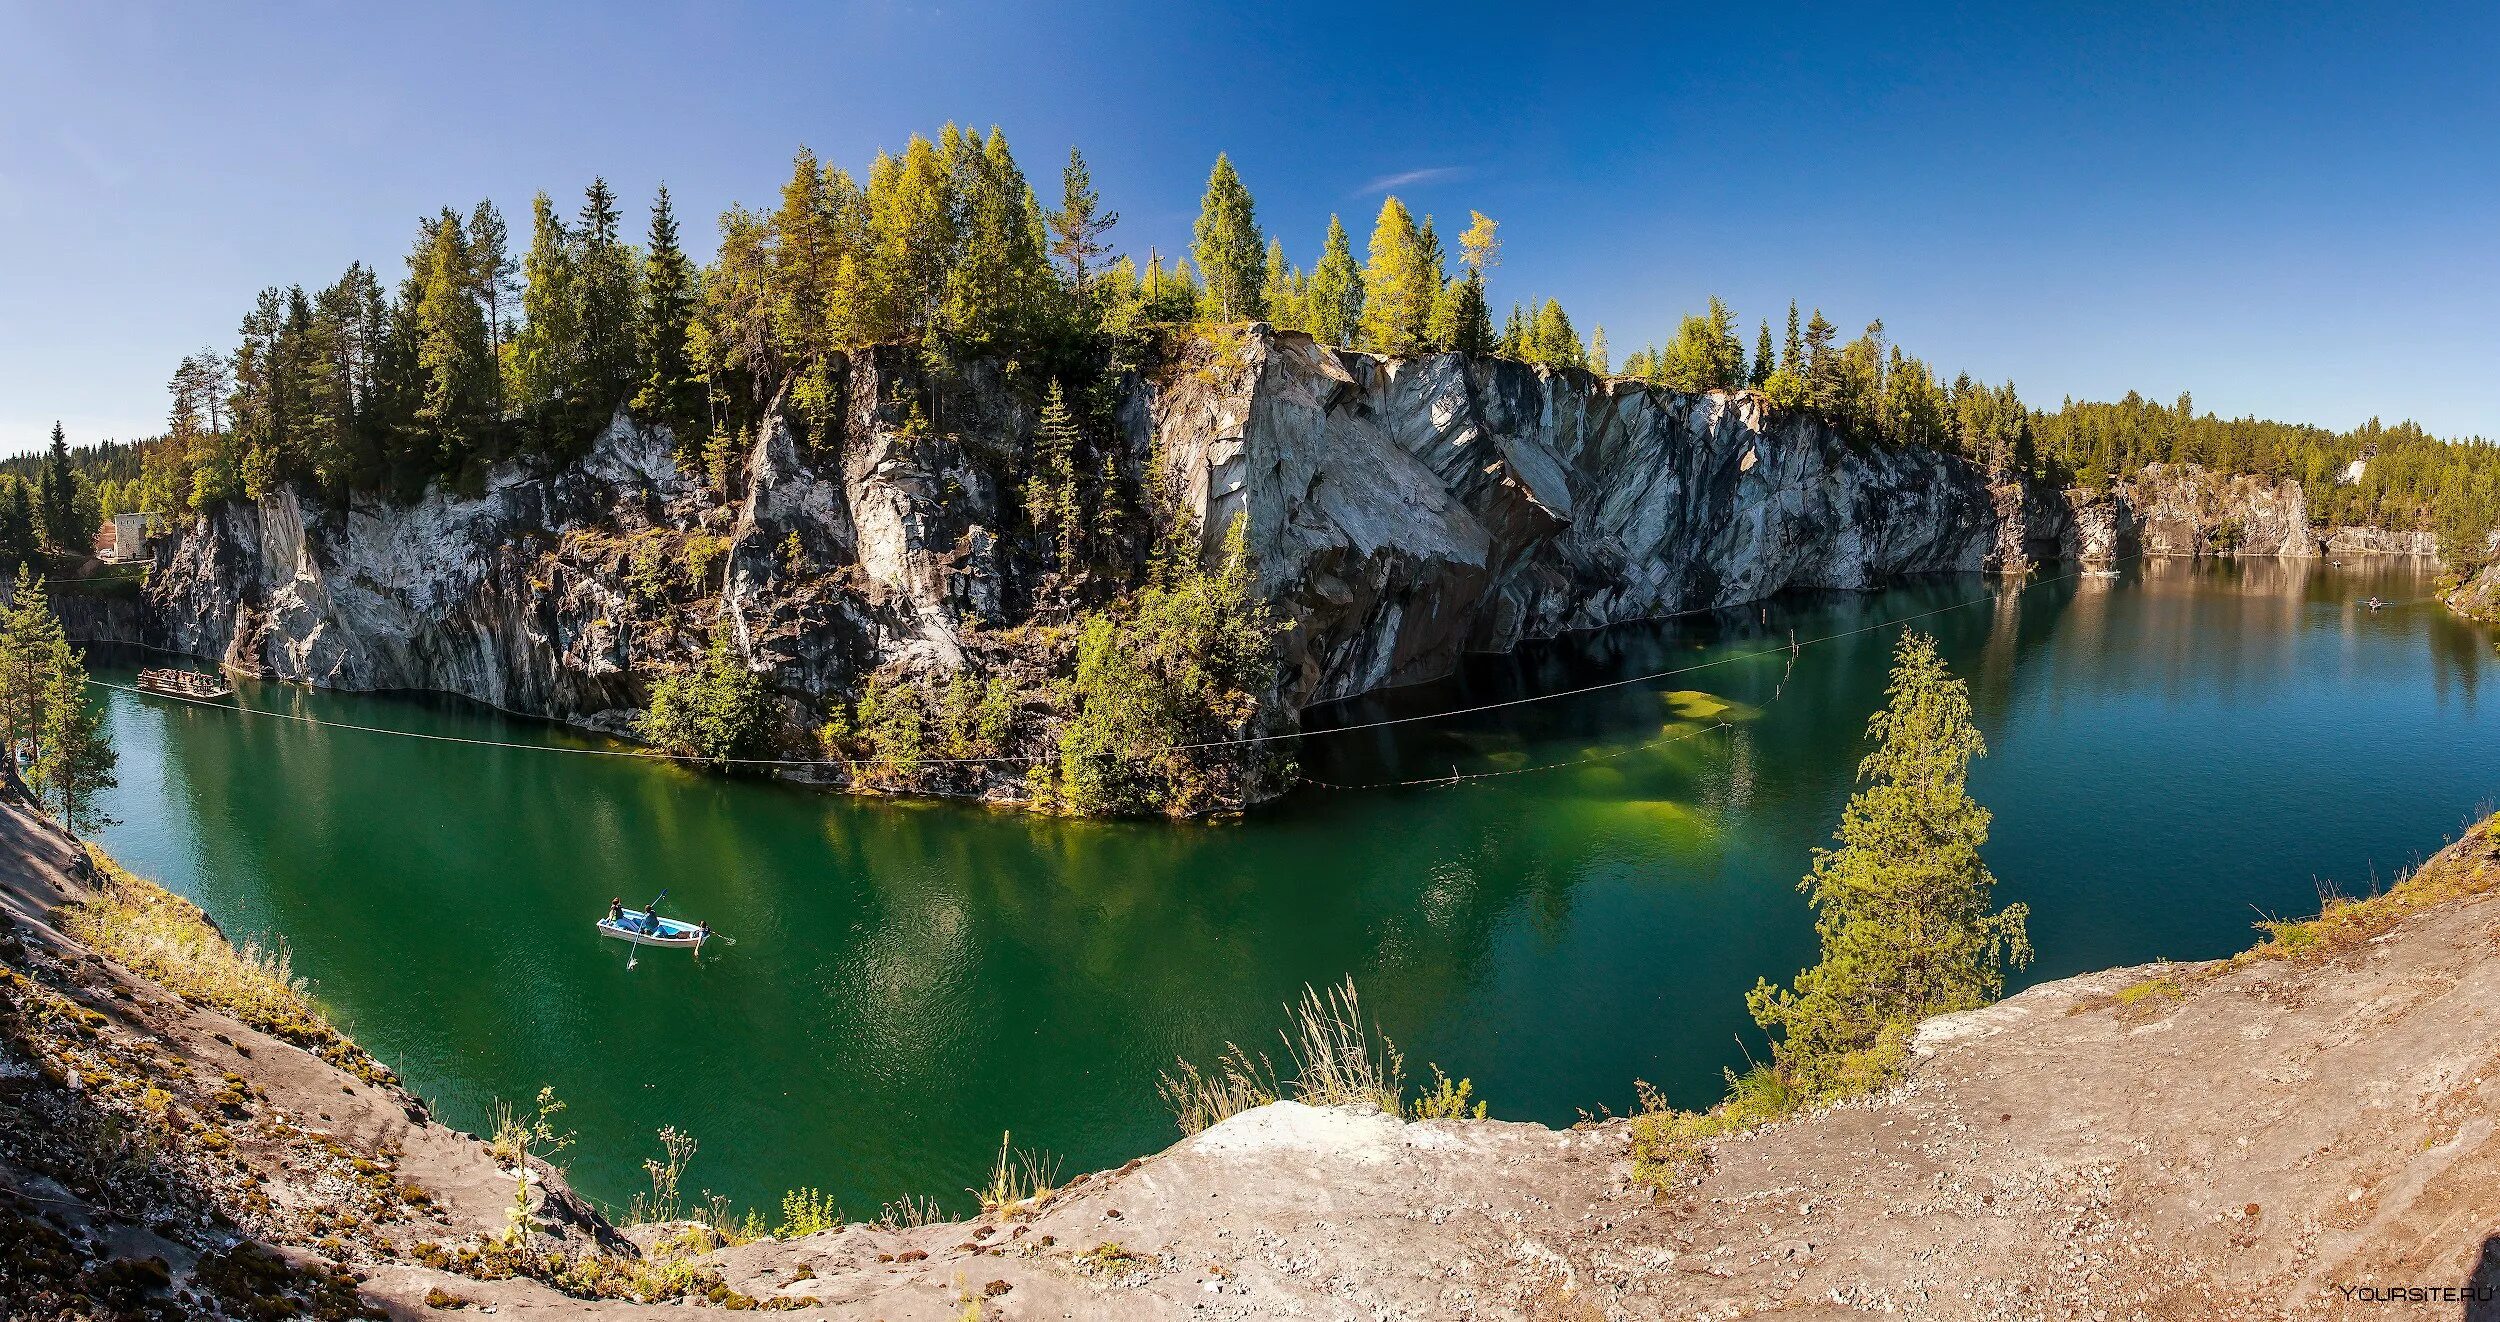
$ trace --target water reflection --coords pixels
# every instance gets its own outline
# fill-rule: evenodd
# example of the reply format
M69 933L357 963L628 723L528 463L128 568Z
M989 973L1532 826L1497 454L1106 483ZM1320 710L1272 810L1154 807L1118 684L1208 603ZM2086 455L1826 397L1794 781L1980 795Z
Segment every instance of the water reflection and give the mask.
M1224 825L1062 822L952 805L857 802L629 761L387 738L112 696L125 766L108 845L203 902L236 932L277 931L351 1027L462 1120L553 1083L582 1135L574 1173L597 1196L622 1199L659 1124L690 1127L705 1144L689 1182L767 1204L794 1183L831 1188L855 1214L907 1190L944 1192L972 1182L1002 1129L1066 1155L1074 1169L1113 1164L1172 1138L1152 1080L1177 1054L1206 1060L1228 1039L1273 1050L1278 1006L1304 985L1352 975L1410 1057L1472 1076L1497 1115L1557 1122L1630 1101L1635 1077L1698 1105L1739 1055L1743 991L1812 957L1811 921L1794 886L1850 791L1866 716L1881 699L1895 621L1919 615L1971 689L1991 750L1973 785L1997 816L1989 857L2009 898L2031 903L2040 977L2152 957L2214 955L2243 943L2252 911L2311 903L2314 877L2390 873L2500 785L2500 751L2474 685L2490 635L2421 604L2428 581L2399 568L2151 564L2109 579L2011 585L1961 578L1614 631L1471 660L1452 680L1320 713L1340 725L1499 701L1712 661L1682 676L1458 718L1318 737L1301 751L1312 776L1341 783L1514 770L1588 757L1561 770L1355 794L1309 790L1246 822ZM245 699L292 712L462 737L590 744L458 705L253 687ZM659 888L739 941L702 962L627 955L587 925L611 894L644 899ZM2400 604L2374 615L2353 605L2373 593ZM1833 640L1787 655L1790 635Z

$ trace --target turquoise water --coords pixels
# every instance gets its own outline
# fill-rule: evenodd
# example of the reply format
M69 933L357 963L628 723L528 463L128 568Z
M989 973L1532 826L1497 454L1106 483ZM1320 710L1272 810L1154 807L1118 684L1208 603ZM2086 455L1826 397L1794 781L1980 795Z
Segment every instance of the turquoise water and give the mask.
M852 800L633 760L549 752L606 745L448 700L247 686L251 709L544 747L502 749L406 739L109 694L122 771L104 843L131 866L202 902L231 932L280 936L333 1013L458 1124L550 1083L570 1105L575 1182L611 1203L630 1195L665 1123L702 1142L686 1183L768 1207L791 1185L824 1187L856 1216L906 1192L964 1198L1006 1130L1085 1169L1115 1164L1177 1137L1153 1079L1176 1056L1210 1059L1228 1039L1272 1049L1282 1001L1350 973L1418 1074L1429 1060L1472 1079L1496 1116L1558 1123L1631 1104L1636 1077L1700 1106L1752 1041L1742 993L1812 959L1811 918L1793 887L1848 796L1865 717L1880 699L1894 620L1921 615L1972 692L1990 747L1973 790L1997 815L1988 855L2005 899L2028 902L2038 958L2018 983L2151 958L2217 956L2246 944L2256 917L2314 909L2322 881L2364 891L2435 848L2500 790L2500 711L2479 692L2494 636L2446 615L2413 568L2151 562L2118 577L2004 586L1963 577L1579 637L1475 662L1458 678L1321 713L1336 725L1437 712L1715 661L1686 675L1488 712L1313 738L1301 752L1313 778L1343 785L1505 770L1522 774L1400 789L1307 790L1241 823L1185 824L1048 821L959 804ZM695 959L599 939L590 926L613 894L637 904L666 886L673 909L737 938ZM1790 632L1805 640L1865 630L1785 656Z

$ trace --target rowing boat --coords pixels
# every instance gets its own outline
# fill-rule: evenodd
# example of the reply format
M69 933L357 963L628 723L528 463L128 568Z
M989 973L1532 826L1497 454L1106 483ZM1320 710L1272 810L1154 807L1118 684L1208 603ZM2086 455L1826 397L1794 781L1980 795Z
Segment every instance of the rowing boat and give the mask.
M699 949L710 935L698 924L662 917L654 922L645 911L624 909L621 918L600 918L595 925L603 935L642 945Z

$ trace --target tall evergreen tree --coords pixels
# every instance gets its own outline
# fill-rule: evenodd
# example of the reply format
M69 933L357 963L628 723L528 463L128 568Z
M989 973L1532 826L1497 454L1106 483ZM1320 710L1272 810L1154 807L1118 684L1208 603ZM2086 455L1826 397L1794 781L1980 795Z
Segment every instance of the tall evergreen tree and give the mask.
M1788 310L1782 367L1801 380L1805 378L1806 369L1797 302L1793 298Z
M474 457L492 457L489 432L495 413L495 374L483 308L473 295L471 255L458 217L446 207L437 223L430 227L430 244L412 259L423 402L417 410L418 420L433 436L440 458L438 471L454 472Z
M1846 806L1834 849L1817 849L1811 873L1800 884L1816 911L1823 958L1783 990L1759 982L1747 1002L1758 1023L1779 1033L1773 1064L1791 1088L1813 1101L1877 1085L1898 1066L1910 1029L1926 1017L1990 1004L2003 991L2003 964L2029 961L2025 906L1990 912L1994 880L1980 856L1991 816L1966 793L1968 765L1986 749L1972 718L1967 686L1948 672L1931 637L1908 630L1897 649L1885 706L1870 719L1867 736L1877 745L1858 768L1862 788Z
M646 416L669 427L676 437L689 440L699 435L703 420L702 384L695 377L689 344L695 305L694 269L681 247L668 188L659 186L652 207L645 256L639 336L641 351L641 383L634 407Z
M56 421L51 431L49 447L39 477L38 506L44 541L59 555L81 557L90 551L96 528L94 520L81 517L78 476L71 463L62 425Z
M1554 367L1581 367L1585 365L1585 350L1567 315L1556 300L1549 298L1543 304L1526 330L1525 357L1529 362Z
M1454 282L1457 293L1450 346L1454 351L1472 357L1493 353L1497 346L1497 337L1491 321L1481 271L1471 268L1463 279Z
M1321 258L1312 272L1308 283L1310 331L1322 344L1353 345L1366 313L1366 279L1352 258L1348 236L1339 218L1332 214Z
M638 352L635 337L637 301L636 273L628 245L622 239L616 197L603 178L596 178L587 190L577 223L576 238L579 249L574 287L578 300L576 316L581 340L581 379L577 397L585 412L575 423L583 434L604 425L614 409L628 403L635 389Z
M964 344L985 347L1015 341L1038 325L1048 277L1041 227L1028 212L1032 195L1001 131L993 127L985 141L966 137L954 172L961 211L960 250L946 276L945 329Z
M1766 318L1760 323L1753 363L1747 383L1757 389L1763 387L1777 368L1768 322Z
M98 809L97 796L116 785L116 755L105 733L103 710L89 700L87 674L79 657L59 635L61 626L55 618L50 627L56 638L39 701L40 719L37 730L37 757L30 770L31 787L73 833L86 833L114 823Z
M1200 214L1193 228L1193 253L1206 286L1209 315L1221 321L1254 320L1267 316L1263 294L1266 278L1265 253L1251 197L1227 155L1220 153L1209 177Z
M1110 250L1102 238L1118 223L1118 213L1102 210L1099 195L1090 180L1090 173L1080 152L1072 146L1062 179L1061 207L1050 214L1051 252L1065 268L1071 286L1082 299L1089 292L1089 278Z
M1037 537L1052 549L1055 566L1063 575L1072 573L1078 568L1079 542L1083 529L1077 483L1079 434L1057 378L1052 379L1033 439L1033 461L1024 492L1025 513Z
M1279 329L1308 332L1312 329L1307 281L1303 273L1288 263L1281 240L1271 238L1266 255L1266 271L1262 294L1268 320Z
M533 198L531 243L524 260L523 321L514 338L511 367L513 398L531 420L540 447L556 448L583 373L577 262L573 236L543 191Z
M499 358L507 332L518 269L510 253L508 226L491 200L480 200L469 217L466 238L472 262L476 292L485 310L491 350Z
M1390 355L1409 355L1423 347L1425 328L1441 281L1427 266L1428 256L1420 231L1404 204L1394 196L1385 199L1372 236L1363 278L1362 342L1364 348Z
M12 474L0 475L0 568L19 570L34 564L41 553L40 532L36 513L33 487L22 478Z

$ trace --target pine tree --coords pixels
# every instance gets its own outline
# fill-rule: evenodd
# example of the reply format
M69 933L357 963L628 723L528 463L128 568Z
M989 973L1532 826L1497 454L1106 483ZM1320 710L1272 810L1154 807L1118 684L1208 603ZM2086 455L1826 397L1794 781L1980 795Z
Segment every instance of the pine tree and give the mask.
M1991 816L1966 793L1968 766L1986 748L1972 720L1967 685L1949 674L1931 637L1911 630L1900 641L1884 707L1869 720L1868 735L1877 745L1858 769L1862 788L1846 807L1834 849L1817 850L1812 871L1800 884L1816 911L1823 958L1783 990L1761 981L1747 998L1757 1023L1779 1032L1773 1065L1791 1088L1814 1101L1878 1085L1899 1066L1911 1028L1927 1017L1989 1004L2003 991L2003 964L2023 965L2030 958L2025 905L1989 912L1994 880L1980 856Z
M652 207L645 256L638 334L641 360L640 386L633 405L643 415L670 428L673 435L690 440L700 433L703 422L702 384L695 379L689 344L695 304L694 269L679 244L679 235L667 186L659 186Z
M1322 255L1308 282L1310 331L1322 344L1352 345L1366 317L1366 288L1364 275L1352 258L1348 236L1339 218L1332 214Z
M506 335L518 268L510 254L508 226L491 200L478 201L468 220L467 245L472 260L474 289L486 312L491 352L499 357Z
M50 609L42 576L23 564L17 570L5 610L0 612L0 750L13 750L22 743L40 740L50 675L67 649L66 641Z
M87 674L79 658L62 639L55 648L40 699L41 718L37 735L38 755L30 770L31 787L73 833L91 832L114 823L98 809L97 796L116 785L116 754L105 734L103 710L89 701ZM51 629L57 635L61 626L53 619Z
M1364 302L1361 318L1362 348L1394 356L1414 353L1424 345L1424 331L1440 281L1426 267L1428 256L1419 230L1402 202L1393 196L1385 200L1374 229L1363 276Z
M1605 332L1602 325L1595 325L1588 344L1585 367L1601 376L1611 374L1611 364Z
M1079 151L1072 146L1063 173L1062 205L1048 217L1052 236L1051 252L1066 268L1070 285L1082 299L1088 294L1089 277L1109 249L1102 238L1119 220L1118 213L1101 210L1099 195L1090 182L1090 173Z
M1805 375L1805 361L1796 301L1792 299L1788 310L1782 367L1802 381Z
M1753 363L1747 383L1757 389L1764 387L1777 367L1770 330L1766 318L1760 324Z
M1206 287L1208 314L1220 321L1264 319L1265 256L1252 199L1227 155L1220 153L1209 177L1199 216L1193 228L1193 252Z

